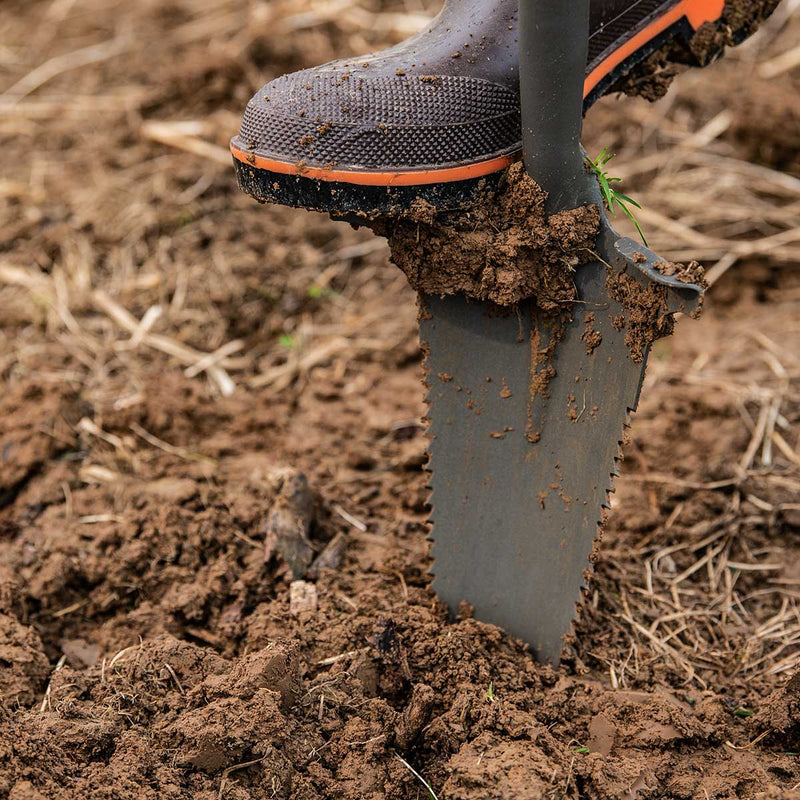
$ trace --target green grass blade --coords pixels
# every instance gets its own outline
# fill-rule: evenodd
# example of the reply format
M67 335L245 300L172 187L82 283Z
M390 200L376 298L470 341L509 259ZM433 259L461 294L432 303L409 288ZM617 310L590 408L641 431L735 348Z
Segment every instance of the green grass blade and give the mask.
M616 155L608 152L608 148L604 147L597 158L593 160L587 156L586 160L597 179L602 196L610 214L616 217L615 206L619 206L627 217L631 219L644 244L649 245L638 220L629 206L641 209L641 205L630 197L616 190L612 184L621 183L622 179L618 177L611 177L604 168Z

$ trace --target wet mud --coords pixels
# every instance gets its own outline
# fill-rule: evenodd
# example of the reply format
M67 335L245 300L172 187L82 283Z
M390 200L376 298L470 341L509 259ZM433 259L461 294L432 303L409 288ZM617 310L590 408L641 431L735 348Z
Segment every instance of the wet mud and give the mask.
M393 261L404 273L415 290L421 294L446 295L460 293L501 306L510 306L534 296L542 310L555 312L576 298L573 274L579 264L590 260L600 223L599 208L588 206L548 216L544 207L546 195L525 172L521 164L511 166L497 188L485 192L481 201L468 211L440 212L426 203L419 203L397 222L380 221L374 230L388 239Z
M657 50L637 65L609 89L609 93L622 92L630 96L637 96L653 102L665 96L675 78L691 66L707 66L723 55L726 48L735 46L751 35L778 7L780 0L725 0L722 23L706 24L689 36L680 36Z

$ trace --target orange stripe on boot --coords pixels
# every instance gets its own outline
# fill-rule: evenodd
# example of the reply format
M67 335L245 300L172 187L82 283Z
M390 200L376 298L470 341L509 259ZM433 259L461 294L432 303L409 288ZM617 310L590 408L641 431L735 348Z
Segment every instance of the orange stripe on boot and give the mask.
M654 38L685 17L695 30L704 24L718 20L722 15L724 8L724 0L682 0L677 5L661 16L614 51L589 74L584 85L584 97L588 96L605 76Z
M289 163L275 160L241 150L231 142L230 148L234 158L255 168L280 174L291 175L329 182L338 182L366 186L405 186L426 185L460 181L483 177L506 168L519 159L519 154L506 155L480 162L457 167L418 171L397 171L387 172L340 170L312 167L299 163Z

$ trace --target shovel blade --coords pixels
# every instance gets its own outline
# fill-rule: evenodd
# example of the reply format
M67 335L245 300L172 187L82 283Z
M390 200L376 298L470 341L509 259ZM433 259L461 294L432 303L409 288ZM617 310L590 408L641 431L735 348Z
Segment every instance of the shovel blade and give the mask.
M476 618L499 626L528 643L539 660L557 662L572 620L620 454L620 444L632 410L636 408L645 370L646 353L638 364L631 358L625 340L624 309L607 294L607 266L598 261L580 266L575 279L580 300L564 322L545 318L530 300L511 313L459 296L422 298L421 337L427 353L428 385L434 590L454 613L463 600L474 606Z

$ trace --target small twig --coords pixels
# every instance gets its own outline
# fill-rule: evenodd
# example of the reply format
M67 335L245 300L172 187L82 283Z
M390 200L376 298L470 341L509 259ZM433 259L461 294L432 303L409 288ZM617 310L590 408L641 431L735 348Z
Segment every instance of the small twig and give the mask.
M174 446L157 437L149 432L137 423L133 422L130 427L133 432L153 446L179 458L190 461L198 461L216 464L215 459L201 454L191 452L183 448Z
M764 438L769 418L770 408L770 404L764 402L761 407L756 425L747 448L739 463L739 472L744 475L750 467L760 446Z
M120 54L126 49L127 41L119 37L103 43L90 46L51 58L23 77L3 93L0 98L16 102L36 90L56 76L83 66L100 62Z
M338 504L335 504L332 509L341 517L351 525L361 532L367 532L368 529L366 524L357 518L350 514Z
M800 66L800 44L769 60L762 63L758 69L758 74L760 78L767 80L771 80L778 76L795 68Z
M146 332L141 335L141 343L174 357L190 368L209 355L198 351L163 335ZM94 305L133 337L140 331L141 322L117 303L106 293L101 290L95 290L91 296ZM225 370L229 357L225 357L221 361L206 368L207 374L214 382L223 396L230 396L235 390L235 384ZM128 347L130 343L122 343L121 349Z
M715 490L736 485L741 481L738 479L729 479L706 483L681 479L674 476L666 475L655 473L648 473L644 474L626 474L623 480L647 483L652 483L673 485L677 487L698 490Z
M181 683L177 675L172 667L168 662L164 662L164 666L168 671L173 679L181 695L185 695L185 693Z
M347 652L334 656L326 658L316 662L316 666L331 666L339 662L368 651L370 648L363 648Z
M737 254L728 252L720 258L715 265L707 270L705 276L706 281L709 287L714 285L740 258Z
M148 121L142 124L140 131L144 137L168 146L185 151L218 164L230 167L231 161L231 156L228 150L205 140L200 138L198 134L204 130L204 124L192 121L178 122Z
M85 598L69 605L55 612L53 612L52 617L59 618L66 616L78 610L88 604L89 600Z
M184 370L184 374L187 378L191 378L212 367L218 364L231 355L243 349L245 343L241 340L233 340L223 345L215 351L204 356L197 361L191 366Z
M111 660L108 665L108 669L110 670L122 659L129 653L137 650L141 650L142 646L141 640L138 644L130 646L119 651L115 655Z
M737 746L732 743L728 740L725 741L725 745L734 750L740 751L747 750L751 748L756 744L762 740L772 732L771 730L766 730L760 734L746 745L742 746Z
M229 767L223 771L221 778L218 796L218 800L222 797L228 776L233 772L234 772L265 761L266 755L256 759Z
M55 667L48 683L46 689L40 708L40 712L43 713L50 707L50 701L52 680L52 676L62 668L66 662L67 657L65 653L60 658Z

